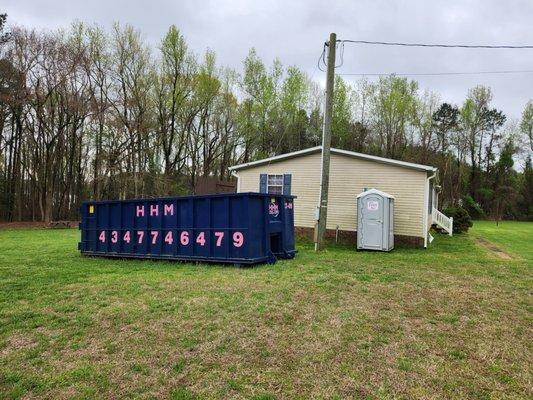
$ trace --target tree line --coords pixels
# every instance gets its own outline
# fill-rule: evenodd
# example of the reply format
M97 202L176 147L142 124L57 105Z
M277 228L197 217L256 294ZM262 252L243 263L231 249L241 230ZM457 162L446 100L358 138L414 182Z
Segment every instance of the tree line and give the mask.
M133 26L116 24L109 32L98 26L75 23L68 31L37 31L23 27L5 28L6 15L0 17L0 219L10 221L76 219L80 203L88 199L126 198L194 193L198 179L205 176L230 181L229 166L321 144L324 89L295 66L285 68L278 59L267 66L252 48L244 61L241 72L219 65L212 49L198 55L190 49L183 35L174 25L170 27L158 46L150 46ZM490 88L482 86L472 88L461 105L442 103L437 94L420 90L416 81L396 76L383 77L374 82L363 80L351 85L338 75L335 81L332 135L332 145L340 148L439 167L440 200L445 206L462 204L478 217L532 219L533 175L531 161L533 146L533 101L526 103L521 122L510 123L502 112L491 106L492 94ZM513 164L518 156L525 160L519 173Z

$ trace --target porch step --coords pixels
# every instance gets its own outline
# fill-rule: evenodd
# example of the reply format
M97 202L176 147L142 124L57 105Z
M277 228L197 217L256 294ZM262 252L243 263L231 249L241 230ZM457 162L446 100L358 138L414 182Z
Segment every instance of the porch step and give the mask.
M449 236L452 236L453 232L453 217L448 217L444 214L435 208L433 208L432 213L432 219L433 225L435 225L439 228L448 233Z

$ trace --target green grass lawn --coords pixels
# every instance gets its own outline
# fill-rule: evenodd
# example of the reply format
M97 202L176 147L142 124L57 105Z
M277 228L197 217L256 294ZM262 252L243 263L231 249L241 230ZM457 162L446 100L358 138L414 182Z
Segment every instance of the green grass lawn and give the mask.
M475 221L475 226L473 230L474 236L482 236L516 257L521 257L530 261L533 261L533 223L527 222L503 221L497 225L495 221Z
M391 253L354 252L353 248L336 246L316 255L309 244L301 243L296 259L250 268L81 257L77 250L78 230L0 230L0 398L67 398L276 399L343 398L378 399L491 399L532 397L532 311L533 223L504 223L497 228L494 223L477 223L470 234L451 237L438 235L428 250L398 249ZM485 237L513 257L505 260L477 244L476 237Z

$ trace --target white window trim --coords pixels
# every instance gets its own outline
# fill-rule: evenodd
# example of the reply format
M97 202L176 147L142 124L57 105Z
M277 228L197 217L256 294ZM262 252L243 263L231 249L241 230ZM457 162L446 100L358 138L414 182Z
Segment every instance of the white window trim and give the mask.
M283 194L284 178L284 174L274 173L272 174L268 174L267 172L267 193L270 193L270 187L276 187L280 188L280 190L279 194ZM272 177L281 177L281 185L278 184L274 185L269 184L269 178Z

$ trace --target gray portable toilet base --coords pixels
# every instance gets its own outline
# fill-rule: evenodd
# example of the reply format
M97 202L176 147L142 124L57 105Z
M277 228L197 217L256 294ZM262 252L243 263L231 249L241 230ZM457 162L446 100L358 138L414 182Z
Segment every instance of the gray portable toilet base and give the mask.
M371 189L360 193L357 197L357 250L364 250L389 251L394 248L393 221L394 217L394 196L376 189Z

